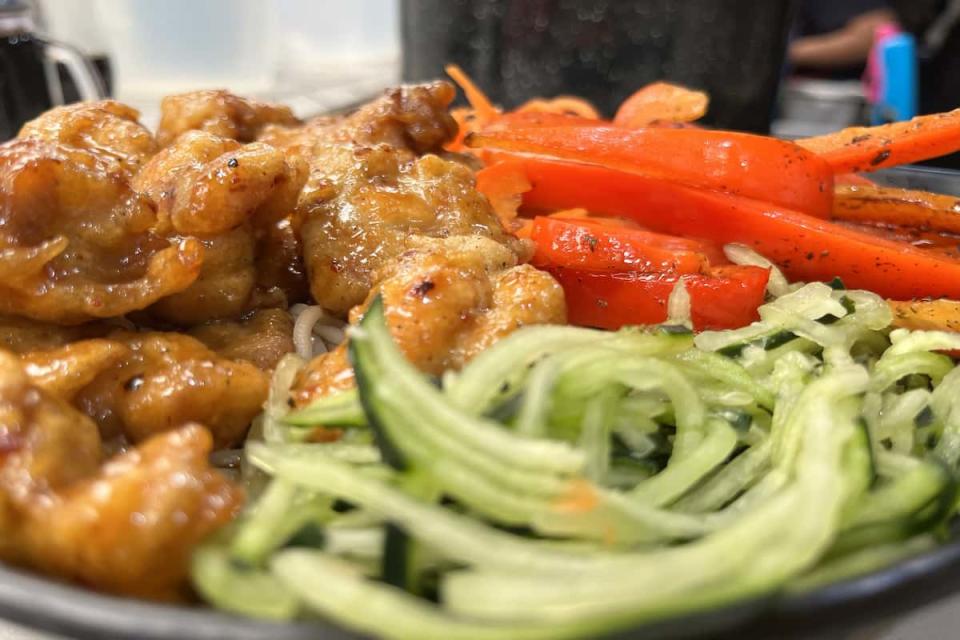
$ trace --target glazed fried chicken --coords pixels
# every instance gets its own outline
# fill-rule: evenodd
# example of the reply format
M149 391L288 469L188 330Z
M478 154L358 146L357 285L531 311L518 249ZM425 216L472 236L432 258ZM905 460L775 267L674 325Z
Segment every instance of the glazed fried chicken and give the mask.
M223 90L203 90L168 96L161 102L161 118L157 133L157 140L162 147L172 143L181 135L189 131L198 130L242 142L252 142L262 128L269 124L296 125L299 121L288 107L260 102L240 97Z
M135 174L159 148L153 136L138 120L139 114L135 109L112 100L105 100L99 102L74 104L53 109L24 125L17 137L24 139L36 139L57 143L71 148L87 150L105 160L113 160L124 171L131 175Z
M233 140L198 131L190 131L155 156L134 179L133 187L157 204L159 218L172 234L197 238L203 245L204 262L199 277L191 286L156 303L150 311L158 318L181 325L191 325L214 319L237 318L245 311L258 305L287 306L284 281L273 283L257 275L256 260L290 260L283 245L269 242L274 226L293 210L306 177L306 166L296 158L288 161L279 150L261 143L243 145Z
M265 309L257 311L240 321L220 321L194 327L190 331L190 335L203 343L222 357L231 360L245 360L266 371L274 368L283 356L294 351L294 345L292 337L294 322L289 312L279 309Z
M312 296L323 308L342 315L364 300L374 283L373 276L406 248L411 235L442 237L461 235L485 235L522 254L525 247L505 231L485 198L476 191L472 172L461 163L428 154L442 151L442 144L456 134L456 125L446 111L455 93L446 82L394 89L350 116L340 119L321 118L296 129L269 127L260 139L308 160L311 174L297 207L293 223L301 238Z
M112 154L35 138L24 138L0 146L0 313L23 316L56 324L78 324L91 319L118 316L139 309L189 286L199 275L202 257L202 244L194 238L168 238L156 232L157 215L154 203L129 187L127 168Z
M75 341L105 336L114 328L105 323L97 322L74 326L64 326L39 322L25 318L13 316L0 316L0 348L18 354L64 346Z
M19 355L23 366L33 383L59 398L69 402L95 420L104 438L138 442L158 433L171 430L190 422L201 422L209 427L218 446L229 446L241 441L251 421L261 410L268 388L268 376L250 362L219 355L194 338L175 333L115 331L106 338L83 340L56 347L28 351ZM235 353L279 359L278 352L286 346L279 342L280 327L264 325L281 323L275 317L263 316L246 326L235 325L232 332L221 333L220 337L238 338L245 331L248 339L233 341L224 348ZM253 326L264 333L253 334ZM207 335L217 331L207 327Z
M377 294L382 295L388 325L395 340L408 359L423 371L433 374L459 368L495 341L525 325L565 322L566 312L562 289L551 276L528 265L518 265L516 255L507 247L482 235L454 237L442 240L420 237L411 240L411 247L385 268L377 286L371 293L368 302ZM316 357L300 372L293 386L292 395L296 406L303 406L321 396L353 385L353 375L347 359L345 344L328 353ZM351 311L351 323L359 322L366 304Z
M218 447L230 446L241 442L253 418L260 412L268 390L268 377L252 363L220 357L198 340L182 334L153 332L139 333L120 331L110 335L108 339L126 350L126 355L109 366L100 367L98 373L72 396L75 406L96 420L103 435L110 438L120 435L133 442L141 442L156 434L174 429L190 422L199 422L209 428ZM27 354L32 362L37 354Z
M299 127L283 126L284 123L264 127L258 138L262 142L303 154L316 154L332 143L368 145L375 144L387 144L396 149L405 149L418 154L441 151L442 145L457 134L457 124L447 111L455 96L455 89L446 81L388 89L377 99L361 107L355 112L345 117L318 117Z
M408 152L384 145L371 147L333 147L325 155L329 180L312 193L309 203L302 201L298 213L307 271L314 299L325 308L342 315L363 300L374 283L374 274L407 248L411 235L446 237L462 235L486 236L522 254L522 245L504 230L488 202L475 188L473 175L465 166L433 155L417 157Z
M0 559L111 592L160 599L178 598L184 586L191 549L201 540L233 517L242 500L242 492L209 466L210 435L195 424L156 437L100 466L102 457L97 427L91 420L31 381L15 356L0 351L0 533Z

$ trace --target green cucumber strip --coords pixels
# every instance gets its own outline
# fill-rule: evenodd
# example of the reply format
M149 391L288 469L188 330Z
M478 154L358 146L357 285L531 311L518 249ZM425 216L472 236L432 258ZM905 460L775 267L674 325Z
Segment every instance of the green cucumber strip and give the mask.
M929 376L935 385L940 383L944 376L952 370L954 366L952 360L945 355L920 351L913 351L897 354L891 354L889 350L876 364L872 372L871 389L875 391L882 392L899 380L909 375L920 374Z
M738 439L736 431L725 421L717 419L711 419L707 421L705 437L695 450L686 457L676 462L671 460L663 471L637 485L629 494L632 499L651 506L664 506L673 502L725 461L736 447Z
M289 413L282 417L281 422L288 425L302 427L330 426L341 427L360 427L366 425L366 419L359 401L358 391L354 388L319 398L307 406Z
M609 388L586 402L581 428L580 447L584 452L586 457L586 464L584 472L585 477L594 482L601 482L607 474L610 463L612 425L620 393L614 388Z
M289 411L288 401L290 388L299 369L305 364L304 360L293 354L287 354L280 360L275 369L265 406L262 430L263 440L269 443L285 442L288 438L286 431L281 424L281 420Z
M236 534L230 543L230 556L252 566L258 566L275 549L281 545L302 525L303 521L292 509L295 496L298 490L296 486L282 480L272 479L252 509L247 511Z
M928 460L862 497L852 508L844 523L844 528L853 528L905 517L920 510L937 497L951 482L949 474L945 467L940 463Z
M960 406L960 366L949 373L932 393L930 406L935 420L942 428L939 439L934 449L935 454L956 472L960 461Z
M900 542L861 549L829 561L791 582L786 590L793 593L806 593L834 583L874 572L934 548L937 543L935 537L930 535L919 535L904 542Z
M272 561L272 570L278 581L300 597L305 605L320 615L332 618L355 630L378 637L401 640L532 640L560 640L579 637L607 629L602 621L585 621L559 626L547 621L528 623L499 623L465 619L448 614L442 609L396 588L370 581L354 566L329 555L303 550L289 550L278 554Z
M523 397L514 427L518 433L528 437L544 437L548 435L547 422L551 407L552 386L560 372L560 363L554 358L546 358L533 367L524 389Z
M465 447L521 469L574 474L583 468L583 455L564 443L524 438L505 430L497 423L470 415L452 406L434 386L402 356L392 339L384 321L382 301L377 297L368 309L358 330L353 332L350 342L350 352L355 371L360 376L362 370L377 369L378 383L389 381L389 389L398 396L403 405L416 408L421 420L444 425L445 429ZM397 400L383 397L386 384L376 384L367 389L370 403ZM361 395L369 420L370 412L363 397L365 391L361 386Z
M611 350L615 353L635 355L667 355L681 351L692 346L691 335L639 331L628 327L615 333L572 327L538 326L521 328L478 355L459 374L450 377L444 393L454 405L469 413L480 414L499 403L498 399L513 392L525 381L531 365L544 357L580 347L593 346Z
M196 590L208 601L217 607L231 612L256 618L281 621L292 619L300 609L299 599L281 581L265 571L242 569L233 564L226 549L210 545L203 545L194 551L191 564L191 579Z
M752 485L760 476L770 468L770 460L771 444L769 438L745 450L711 477L707 478L703 484L697 487L674 504L674 509L684 512L699 513L714 511L723 507Z
M770 390L760 385L742 366L728 358L711 352L690 349L674 357L684 368L688 367L702 377L713 381L728 389L732 388L746 393L760 405L769 409L773 407L775 396Z
M689 454L699 443L703 437L706 409L696 390L677 367L665 361L648 357L637 357L630 359L623 359L612 362L599 361L590 369L585 369L574 377L566 377L558 383L558 393L567 393L571 396L575 395L570 387L577 385L577 380L582 376L594 384L598 382L617 382L637 391L648 391L657 390L667 395L675 413L676 431L673 446L673 456L680 459Z
M910 331L903 329L896 329L889 334L892 345L884 355L893 356L913 352L941 351L951 351L960 349L960 334L951 332L939 331Z
M572 347L610 341L612 337L610 333L597 330L563 326L538 326L519 329L476 356L463 370L447 379L444 385L444 393L452 404L469 413L479 415L498 403L497 398L520 386L525 378L530 366L545 356Z
M834 420L832 409L838 402L862 392L867 383L866 371L853 369L812 382L803 396L805 410L793 416L803 437L795 457L795 482L724 528L690 544L658 550L623 564L617 573L582 573L572 585L534 575L491 573L451 574L443 585L443 600L455 613L504 619L521 619L532 612L548 611L558 622L586 615L603 615L628 610L638 614L687 599L691 591L733 588L741 596L765 590L809 568L833 541L840 518L847 479L841 463L846 444L856 429L852 420Z
M384 528L378 526L361 528L349 527L328 527L323 530L324 538L323 550L327 553L334 555L358 559L370 559L375 560L380 558L383 552L384 542Z
M907 454L913 451L915 443L916 429L916 418L930 405L932 395L927 389L911 389L901 394L887 393L882 398L882 409L875 428L875 441L889 440L892 450L896 452Z

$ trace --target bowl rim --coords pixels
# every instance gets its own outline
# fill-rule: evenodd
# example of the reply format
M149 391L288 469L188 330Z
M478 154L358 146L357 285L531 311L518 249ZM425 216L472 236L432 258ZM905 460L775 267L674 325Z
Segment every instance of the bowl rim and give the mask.
M733 602L716 608L625 629L610 637L640 640L703 637L704 633L720 637L816 637L877 623L960 591L960 536L955 532L951 541L876 572L834 583L806 593L776 594ZM235 640L346 640L364 636L324 620L281 623L252 619L205 608L149 602L102 594L0 564L0 617L32 629L80 639L209 640L228 638Z

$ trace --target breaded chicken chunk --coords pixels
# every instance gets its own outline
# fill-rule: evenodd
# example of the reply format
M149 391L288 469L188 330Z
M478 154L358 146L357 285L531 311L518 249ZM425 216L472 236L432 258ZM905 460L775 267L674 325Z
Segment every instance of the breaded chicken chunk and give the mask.
M203 245L195 238L167 237L157 231L157 212L153 201L131 189L126 168L110 152L89 150L33 137L0 144L0 313L60 324L79 324L92 319L117 316L146 307L159 299L189 287L200 273Z
M191 325L215 319L238 318L246 311L261 304L288 306L281 283L271 283L257 278L258 249L271 246L264 242L274 225L293 211L306 177L306 166L296 158L289 160L279 150L261 143L241 144L233 140L198 131L190 131L155 156L133 180L133 188L149 197L158 206L158 217L169 233L197 238L203 245L203 265L198 280L185 290L160 300L151 310L152 314L164 320L182 325Z
M426 373L439 374L449 369L457 369L494 342L522 326L566 322L566 310L562 289L551 276L528 265L518 265L516 255L505 246L482 236L457 236L446 239L416 238L411 241L412 246L382 271L378 284L369 295L367 304L377 295L382 296L387 322L395 341L409 360ZM292 392L294 404L303 406L324 395L353 385L353 375L347 358L345 344L315 358L297 375ZM351 323L358 323L366 304L351 311Z
M140 442L156 434L174 429L190 422L199 422L209 428L218 447L231 446L241 442L253 418L261 411L269 386L268 376L250 362L223 358L192 337L175 333L118 331L111 334L108 339L128 349L127 355L110 366L102 367L97 375L73 395L73 402L78 408L96 420L104 437L111 438L121 435L131 442ZM34 353L24 357L37 358Z
M160 599L180 598L186 583L190 554L195 545L234 516L242 500L242 491L208 465L211 438L203 428L193 424L158 436L100 466L102 454L96 425L88 418L34 383L14 355L0 351L0 559L102 590L127 595Z
M241 142L252 142L262 128L269 124L296 125L299 121L288 107L260 102L237 96L223 90L200 90L165 97L161 104L161 118L157 133L157 141L162 146L169 146L181 135L189 131L202 131Z

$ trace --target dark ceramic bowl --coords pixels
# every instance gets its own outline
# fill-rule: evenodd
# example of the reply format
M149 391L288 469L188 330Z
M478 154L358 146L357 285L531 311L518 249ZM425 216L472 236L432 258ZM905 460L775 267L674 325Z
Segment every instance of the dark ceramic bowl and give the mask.
M628 629L611 637L624 639L653 640L688 638L840 638L859 628L875 625L907 611L932 602L960 590L960 531L952 542L884 570L801 595L756 599L711 611ZM202 608L154 604L102 595L10 569L0 568L0 617L34 628L78 639L183 640L343 640L362 637L323 621L279 624L250 620Z
M845 581L801 595L755 599L718 609L626 630L612 637L636 640L658 640L692 638L714 638L744 640L755 638L807 638L821 640L846 637L853 630L877 624L960 591L960 523L956 524L947 544L878 572ZM362 637L324 621L275 624L242 618L202 608L162 605L102 595L22 572L0 567L0 617L31 627L82 640L132 639L137 640L343 640ZM905 167L879 172L874 176L884 184L942 192L960 196L960 173L936 169Z

